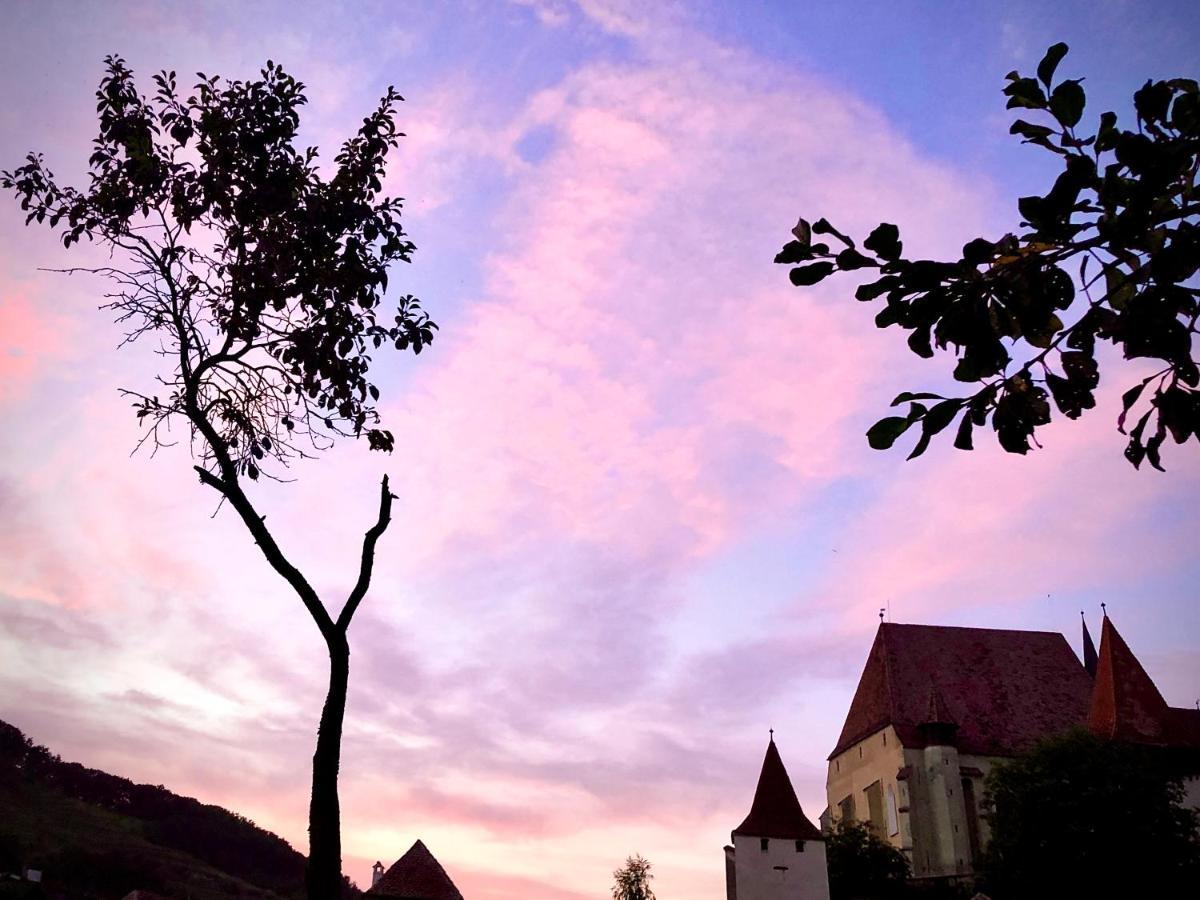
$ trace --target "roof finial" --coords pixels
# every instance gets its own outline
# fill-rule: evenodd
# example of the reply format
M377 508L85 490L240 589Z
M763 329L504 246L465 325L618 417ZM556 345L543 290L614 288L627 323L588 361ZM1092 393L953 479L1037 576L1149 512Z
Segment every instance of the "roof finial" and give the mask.
M1102 614L1107 618L1106 604L1105 602L1101 602Z
M885 608L880 608L879 611L879 617L881 624L884 620Z
M773 728L769 728L769 731L770 739L773 743L773 736L774 730Z

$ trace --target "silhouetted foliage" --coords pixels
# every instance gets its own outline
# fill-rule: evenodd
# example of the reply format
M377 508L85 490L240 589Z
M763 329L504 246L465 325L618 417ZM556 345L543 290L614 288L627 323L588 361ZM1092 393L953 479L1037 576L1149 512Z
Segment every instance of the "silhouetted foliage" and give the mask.
M625 865L613 872L614 884L612 890L613 900L655 900L655 895L648 883L655 877L650 873L651 863L638 854L627 858Z
M131 71L120 57L110 56L96 96L100 130L89 159L90 183L83 189L59 184L39 153L30 153L24 166L0 174L0 186L14 191L30 222L47 223L69 248L85 237L109 249L113 264L79 270L109 278L106 308L127 328L126 344L148 339L166 364L158 374L159 390L127 390L144 430L140 445L165 446L177 421L189 432L199 478L233 507L270 564L292 587L323 635L330 657L330 681L314 755L310 827L309 881L312 898L336 897L342 886L337 780L349 661L347 628L370 584L376 542L390 523L392 495L383 477L377 518L364 537L357 579L335 620L302 572L285 556L244 490L241 478L277 477L278 466L328 447L339 436L365 437L371 449L393 450L393 435L382 427L375 405L381 393L369 376L373 353L386 345L418 352L433 339L435 327L411 295L385 305L389 265L409 260L414 249L400 223L401 200L381 196L387 153L398 144L394 110L401 97L391 88L335 158L330 178L321 178L315 148L295 148L305 87L269 60L257 81L226 81L200 73L190 97L180 95L173 71L153 76L157 91L149 101L138 93Z
M1191 895L1200 876L1200 838L1196 811L1182 808L1183 790L1172 757L1160 748L1130 746L1103 741L1083 729L1043 742L1025 757L1001 764L988 775L985 799L992 831L985 858L986 891L998 900L1074 897L1163 897Z
M904 853L879 837L867 824L848 819L840 819L834 823L833 830L825 835L830 892L830 900L889 900L906 896L909 865Z
M822 218L812 225L801 219L775 262L792 265L791 282L798 286L814 285L836 272L867 270L874 279L857 288L857 300L886 300L875 321L880 328L897 325L909 332L908 345L921 358L952 347L958 358L953 378L977 386L970 396L946 398L932 393L900 393L892 405L909 404L906 415L883 418L866 433L872 448L886 449L917 423L922 431L909 459L924 453L931 439L958 418L955 447L973 449L973 430L989 422L1007 452L1026 454L1038 428L1050 422L1053 408L1072 420L1093 407L1100 374L1096 342L1110 342L1127 358L1156 360L1160 368L1125 391L1118 429L1130 436L1124 455L1137 467L1145 460L1161 470L1161 447L1168 435L1180 444L1200 434L1200 373L1193 355L1200 297L1195 277L1200 263L1200 199L1195 191L1200 147L1200 91L1194 79L1149 80L1135 95L1136 129L1121 129L1113 112L1101 113L1094 133L1079 131L1086 100L1080 78L1054 82L1054 74L1068 47L1060 42L1049 49L1034 78L1008 74L1008 106L1041 113L1038 123L1017 119L1009 131L1058 156L1064 169L1046 195L1020 198L1023 231L992 240L981 237L967 242L958 261L907 259L897 226L884 222L859 245ZM1028 350L1018 365L1012 357L1019 344ZM813 235L828 236L834 244L814 241Z

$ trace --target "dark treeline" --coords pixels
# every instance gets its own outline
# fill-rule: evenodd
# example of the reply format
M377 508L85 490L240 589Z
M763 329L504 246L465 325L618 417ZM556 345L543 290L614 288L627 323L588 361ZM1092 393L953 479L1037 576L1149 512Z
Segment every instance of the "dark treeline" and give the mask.
M127 779L65 761L42 746L36 745L17 728L0 720L0 783L41 785L64 796L141 822L143 837L151 843L182 852L243 881L284 897L298 897L304 894L305 858L285 841L241 815L176 794L161 786L136 784ZM0 835L7 847L4 857L16 854L21 835ZM31 859L18 861L30 866L40 861Z

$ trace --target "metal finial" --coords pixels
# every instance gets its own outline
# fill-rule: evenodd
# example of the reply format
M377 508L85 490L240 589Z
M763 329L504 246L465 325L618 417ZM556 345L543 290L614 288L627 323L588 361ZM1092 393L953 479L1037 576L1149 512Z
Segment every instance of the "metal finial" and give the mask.
M879 611L879 617L881 624L884 620L885 608L880 608Z
M1106 608L1106 604L1105 602L1101 602L1102 613L1105 617L1107 615Z
M773 741L773 736L774 730L773 728L769 728L770 739Z

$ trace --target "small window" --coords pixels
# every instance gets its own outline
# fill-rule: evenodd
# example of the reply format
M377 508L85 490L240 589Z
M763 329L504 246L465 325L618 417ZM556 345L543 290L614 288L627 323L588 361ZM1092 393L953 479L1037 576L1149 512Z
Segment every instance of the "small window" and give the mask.
M769 838L760 838L760 850L764 852L768 850Z
M835 771L840 773L840 760L836 760L838 761L835 761Z
M898 816L898 812L895 794L892 787L888 785L886 796L886 811L888 831L889 835L895 835L899 833Z
M804 846L805 842L802 840L795 840L795 846L796 852L804 852Z
M859 749L859 755L861 759L863 756L863 748L861 745L857 748Z
M887 736L885 731L882 736L884 746L887 746Z

